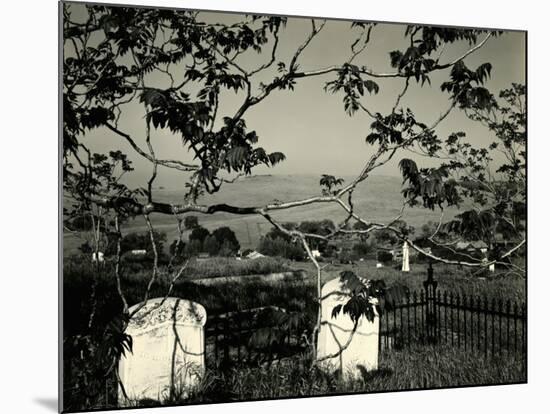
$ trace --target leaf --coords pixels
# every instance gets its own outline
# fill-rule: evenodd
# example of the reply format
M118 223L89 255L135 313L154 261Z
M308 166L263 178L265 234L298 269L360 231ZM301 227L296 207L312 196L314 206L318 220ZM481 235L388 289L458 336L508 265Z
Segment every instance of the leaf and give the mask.
M344 305L340 304L334 307L331 313L331 317L334 318L336 318L341 311L341 310L343 306Z
M478 81L478 83L484 83L485 80L490 77L492 68L492 65L489 63L485 63L481 65L476 69L476 74Z
M117 18L114 16L109 15L105 15L102 19L102 25L105 35L109 36L108 35L112 32L114 32L117 30L118 26Z
M244 162L246 158L248 151L248 147L238 146L229 150L227 154L226 159L231 167L235 170L239 170Z
M379 91L379 87L377 83L371 80L367 80L363 82L364 86L365 86L369 93L372 93L377 94Z
M277 164L280 162L284 161L286 158L286 157L283 153L279 152L273 152L268 155L269 160L272 166L273 165Z
M157 107L162 105L165 103L166 99L163 93L159 89L153 88L145 88L140 96L140 102L142 102L146 105L153 107Z
M402 70L408 63L412 62L416 59L419 54L417 47L411 46L406 51L399 63L399 70Z
M397 50L395 51L390 52L390 56L391 66L394 68L398 67L403 57L403 53Z
M343 284L343 288L350 291L354 295L359 293L365 289L365 285L363 284L362 280L358 278L354 272L350 271L344 271L340 273L340 280Z
M105 124L108 121L114 118L113 113L109 110L105 108L101 107L92 107L82 114L80 118L80 122L84 128L93 129Z
M402 159L399 163L399 167L404 178L404 182L408 180L409 181L414 180L414 179L418 174L418 168L416 162L410 159Z

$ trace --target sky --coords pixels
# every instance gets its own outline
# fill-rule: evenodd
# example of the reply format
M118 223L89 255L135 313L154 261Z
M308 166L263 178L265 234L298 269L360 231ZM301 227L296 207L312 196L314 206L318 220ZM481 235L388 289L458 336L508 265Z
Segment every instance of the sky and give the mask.
M341 95L332 95L323 90L325 83L335 78L335 73L322 76L299 79L294 91L275 91L261 103L253 107L246 113L245 118L249 130L255 130L260 137L259 144L269 151L282 151L288 158L274 168L258 167L253 171L257 174L329 174L346 177L358 174L374 148L364 142L370 130L371 118L362 112L350 117L345 113ZM486 87L494 93L510 86L512 82L525 83L525 34L521 32L505 32L502 36L489 39L485 46L468 57L464 61L468 67L475 68L482 63L490 62L494 68ZM350 55L350 45L360 32L350 28L350 21L328 20L324 28L303 52L298 61L302 70L316 69L344 62ZM431 86L426 85L422 88L413 81L401 105L412 110L422 122L431 125L450 105L449 96L440 92L440 84L448 78L449 70L443 70L431 75ZM406 48L405 24L378 24L372 32L371 40L365 51L353 62L359 66L365 65L378 72L390 70L389 51ZM102 152L119 149L127 153L134 163L135 171L126 178L128 185L141 185L150 176L152 165L138 155L118 136L102 127L87 134L84 138L93 151ZM466 131L468 142L480 147L489 145L494 138L485 127L470 120L459 110L455 110L435 129L440 138L457 131ZM306 18L289 18L286 28L280 37L276 60L288 62L296 49L311 31L311 20ZM403 80L390 79L385 80L375 79L381 88L379 94L365 97L361 102L373 112L389 113L403 85ZM145 149L144 106L136 102L125 106L119 125L120 129L130 135L141 147ZM153 144L158 158L174 158L191 161L190 155L183 150L179 138L165 130L157 130L152 133ZM437 165L434 160L404 151L391 162L377 170L377 174L398 176L397 162L405 157L414 159L423 166ZM243 100L244 93L227 92L222 95L218 119L225 115L232 115ZM169 188L182 187L185 181L180 172L160 167L156 183ZM269 59L268 53L258 54L251 52L241 55L239 63L247 69L257 67ZM441 62L454 60L470 48L466 42L447 46L441 58ZM241 19L240 15L209 12L199 14L204 21L229 23ZM169 87L169 78L162 73L146 78L147 86ZM263 72L252 83L257 86L261 81L269 81L276 74L275 70ZM176 80L182 79L183 71L176 69L170 70ZM82 10L74 9L75 20ZM265 50L271 51L270 43Z

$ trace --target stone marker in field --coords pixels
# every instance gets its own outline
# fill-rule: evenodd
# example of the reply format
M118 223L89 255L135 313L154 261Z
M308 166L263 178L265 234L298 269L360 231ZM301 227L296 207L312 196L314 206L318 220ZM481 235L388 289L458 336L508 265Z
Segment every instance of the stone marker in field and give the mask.
M409 262L409 247L407 242L405 241L403 245L402 252L402 272L408 272L410 271Z
M361 366L367 370L376 370L378 366L379 322L379 317L375 314L374 322L369 322L364 316L360 318L356 331L352 332L354 324L349 315L340 312L336 317L332 319L332 312L335 306L346 304L350 297L350 291L345 288L340 278L336 278L324 284L321 294L322 298L321 327L318 339L317 350L317 358L328 371L343 368L344 375L356 378L361 378ZM351 340L346 348L340 351L341 347L347 343L352 334ZM327 357L335 354L339 355L327 359Z
M125 332L133 338L133 352L121 358L119 365L119 374L124 390L119 385L119 406L129 405L143 399L163 401L173 392L178 396L185 396L192 387L196 385L204 373L205 361L205 348L204 327L206 320L206 311L202 305L183 299L170 297L150 299L131 319ZM129 309L130 314L140 306L136 305Z

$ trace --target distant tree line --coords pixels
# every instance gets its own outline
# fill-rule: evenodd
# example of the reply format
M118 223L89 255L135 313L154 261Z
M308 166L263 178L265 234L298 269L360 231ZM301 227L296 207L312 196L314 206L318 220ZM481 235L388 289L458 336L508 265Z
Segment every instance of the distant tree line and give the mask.
M192 215L184 217L183 224L186 230L190 231L187 241L175 239L168 247L169 256L180 260L195 256L201 253L207 253L211 256L220 256L227 257L234 256L240 251L240 244L233 230L226 226L220 227L211 232L200 225L197 217ZM154 253L150 232L131 232L122 237L120 242L121 254L127 256L130 251L144 250L145 254L136 255L133 261L153 261ZM153 237L160 263L168 263L168 256L165 247L167 236L165 232L154 231ZM116 255L117 246L115 237L109 238L104 253L107 257ZM93 248L87 240L79 247L82 253L89 254L93 253ZM87 228L88 223L83 219L80 227Z
M355 234L329 242L324 240L312 237L306 237L311 250L317 250L322 257L321 260L326 259L337 260L344 263L355 261L373 254L380 248L391 249L401 242L394 232L387 230L381 230L375 233ZM274 227L261 238L257 250L264 255L281 257L292 260L307 260L307 254L302 244L280 229ZM304 221L300 223L289 222L282 224L285 230L297 230L305 234L328 235L337 228L332 220L325 219L318 221ZM408 234L413 234L415 229L402 220L398 220L393 224ZM363 230L364 224L357 221L353 226L346 226L356 231Z

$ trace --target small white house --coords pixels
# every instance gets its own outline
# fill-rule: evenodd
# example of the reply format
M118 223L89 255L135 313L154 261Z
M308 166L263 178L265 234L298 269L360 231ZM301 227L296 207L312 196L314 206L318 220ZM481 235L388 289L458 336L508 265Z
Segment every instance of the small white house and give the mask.
M320 254L319 250L315 249L313 251L312 249L312 254L314 258L318 258L321 257L321 252Z
M252 260L262 258L266 256L256 251L251 251L246 257L247 259L251 259Z
M144 249L138 249L134 250L131 250L131 254L133 255L140 256L145 255L147 251Z

